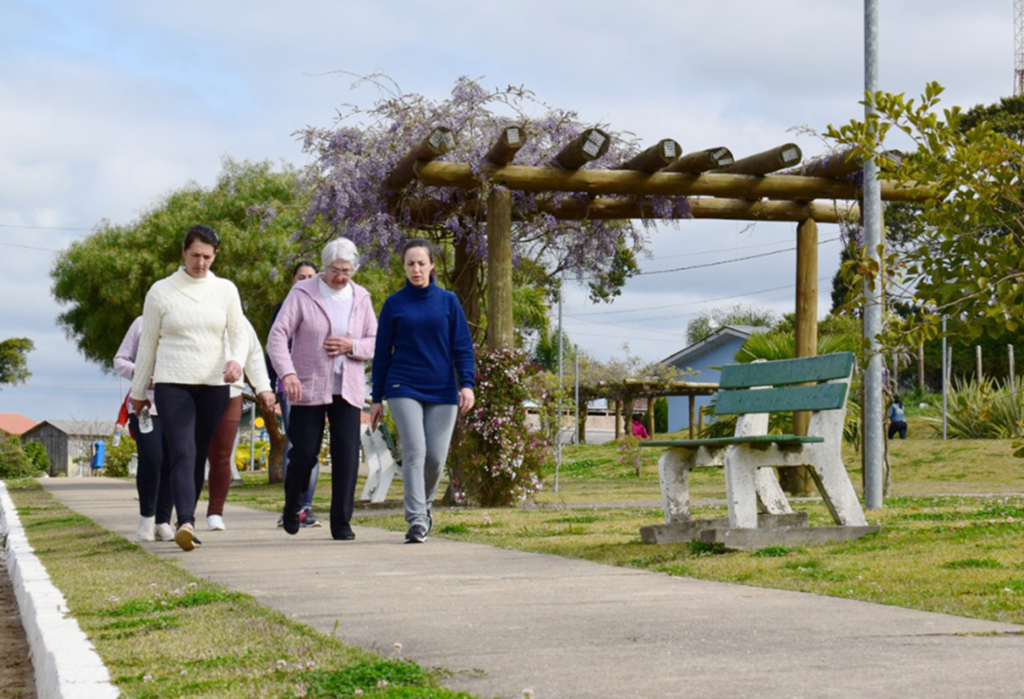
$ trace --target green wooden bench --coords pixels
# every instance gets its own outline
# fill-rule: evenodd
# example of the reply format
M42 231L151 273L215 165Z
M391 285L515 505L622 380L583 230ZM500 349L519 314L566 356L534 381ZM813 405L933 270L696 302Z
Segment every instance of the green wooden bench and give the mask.
M861 506L842 461L841 448L847 397L855 358L848 352L809 358L724 365L715 402L715 415L737 415L736 429L732 437L644 442L641 447L669 447L659 460L659 471L666 523L641 529L644 541L666 543L696 539L742 548L856 538L879 528L868 526ZM776 478L774 468L807 467L837 526L808 528L806 513L794 513ZM711 466L724 466L729 516L727 520L695 520L691 519L688 480L690 469ZM812 412L807 435L768 434L768 424L771 413Z

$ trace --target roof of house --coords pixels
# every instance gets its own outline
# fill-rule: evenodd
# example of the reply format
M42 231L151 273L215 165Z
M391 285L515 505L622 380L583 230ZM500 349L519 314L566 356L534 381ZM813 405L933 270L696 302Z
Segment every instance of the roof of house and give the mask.
M16 413L0 413L0 431L9 435L14 435L19 436L40 423L36 421Z
M104 437L113 434L113 423L104 421L49 420L38 424L30 430L25 433L34 432L46 425L50 425L55 428L64 433L70 437Z
M660 363L684 368L693 362L693 360L730 342L736 340L744 341L756 332L762 332L769 329L764 327L744 326L722 326L705 338L663 359Z

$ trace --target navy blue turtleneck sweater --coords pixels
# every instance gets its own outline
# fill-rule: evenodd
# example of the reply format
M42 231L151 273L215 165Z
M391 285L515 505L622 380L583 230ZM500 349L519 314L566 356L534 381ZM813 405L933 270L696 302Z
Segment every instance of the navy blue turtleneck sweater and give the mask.
M475 359L473 345L466 318L456 295L438 287L432 281L428 287L422 288L406 283L405 287L387 298L380 313L372 370L372 400L376 403L385 398L407 397L430 403L457 404L460 387L475 387Z

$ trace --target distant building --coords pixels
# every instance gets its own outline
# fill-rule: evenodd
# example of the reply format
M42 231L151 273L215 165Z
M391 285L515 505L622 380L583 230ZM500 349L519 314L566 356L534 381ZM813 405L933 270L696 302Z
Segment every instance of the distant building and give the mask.
M36 421L16 413L0 413L0 436L4 437L15 436L20 436L30 429L40 424Z
M735 356L745 342L753 333L765 331L769 328L746 326L722 326L707 337L662 360L661 363L683 370L689 370L693 372L685 377L686 381L698 383L718 383L720 371L717 367L735 362ZM684 429L689 427L689 399L684 396L669 396L668 401L668 430L672 432ZM697 396L695 400L696 411L711 404L713 396Z
M91 476L92 472L90 460L93 442L99 440L103 441L111 436L113 429L112 423L99 421L61 421L56 420L39 423L22 435L22 445L35 441L43 444L51 461L50 476L64 475L71 476Z

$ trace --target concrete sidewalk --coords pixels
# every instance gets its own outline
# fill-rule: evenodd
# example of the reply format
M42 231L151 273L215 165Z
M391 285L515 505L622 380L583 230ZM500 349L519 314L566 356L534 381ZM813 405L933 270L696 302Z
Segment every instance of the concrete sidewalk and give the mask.
M204 578L255 597L260 602L330 635L331 631L348 643L389 654L397 641L403 645L402 655L426 667L442 666L456 673L446 684L485 697L519 698L524 688L532 688L537 699L589 697L710 697L756 695L764 697L1017 696L1024 694L1024 627L811 595L708 582L432 538L423 546L407 546L401 533L357 526L355 542L333 542L327 529L305 529L292 538L276 527L276 514L228 505L225 511L226 532L202 532L203 548L186 554L173 543L145 543L147 549ZM67 506L133 541L138 520L133 484L113 479L48 479L43 485Z

